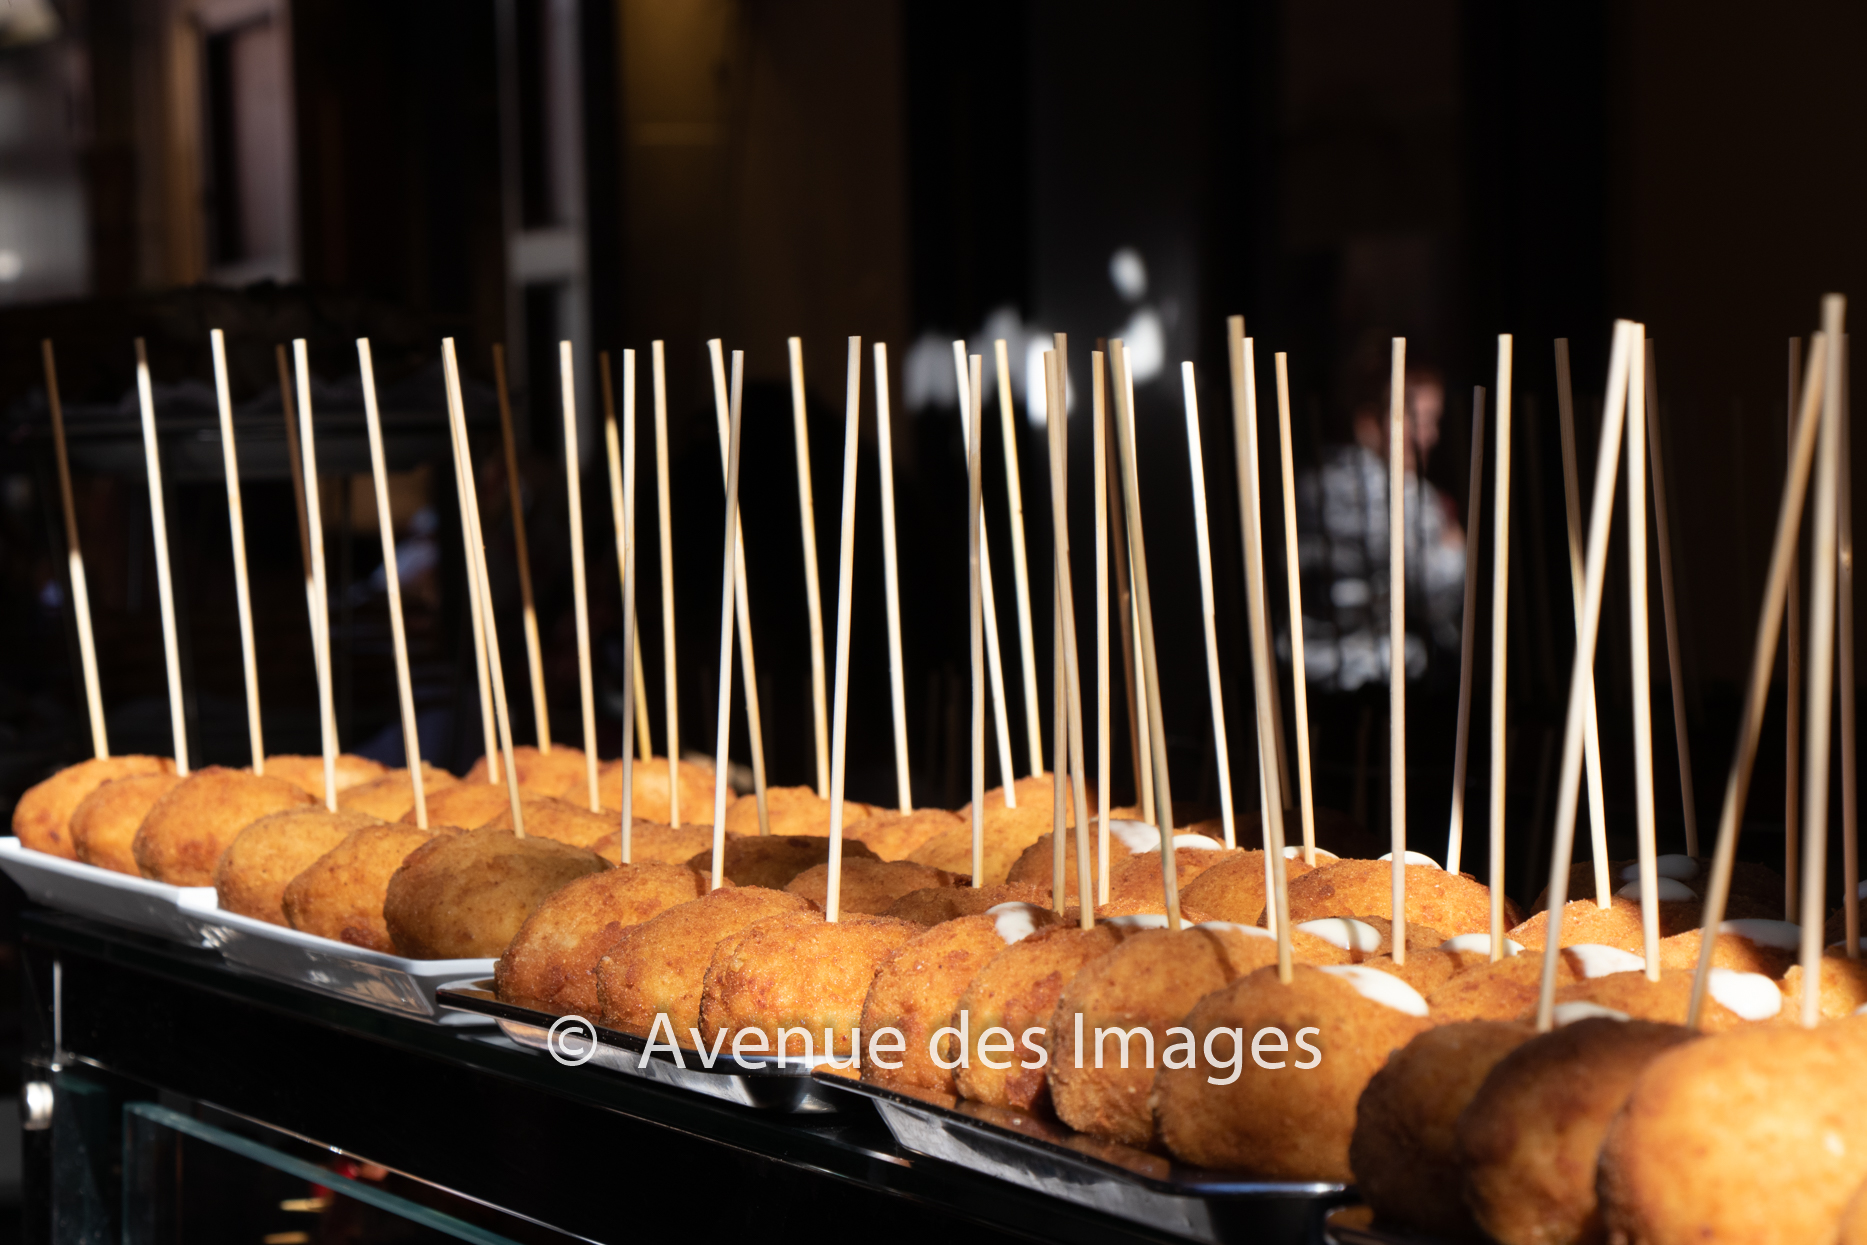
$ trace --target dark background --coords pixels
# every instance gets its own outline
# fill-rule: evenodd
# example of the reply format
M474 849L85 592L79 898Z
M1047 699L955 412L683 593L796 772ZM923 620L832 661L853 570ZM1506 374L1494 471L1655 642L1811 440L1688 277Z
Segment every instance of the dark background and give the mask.
M785 337L804 338L826 627L833 629L845 337L864 338L863 454L856 551L849 796L887 804L894 796L868 342L891 347L909 728L917 802L955 806L966 798L965 466L951 404L910 410L904 379L912 344L971 338L995 308L1070 335L1073 384L1087 394L1089 350L1130 315L1107 277L1111 251L1138 248L1166 331L1166 368L1139 392L1139 456L1176 796L1209 807L1217 800L1176 363L1191 358L1200 376L1227 720L1240 813L1257 801L1223 317L1242 313L1257 343L1266 411L1271 351L1290 353L1299 469L1346 434L1351 360L1396 333L1447 382L1446 420L1427 475L1464 510L1471 386L1493 384L1497 333L1516 335L1509 819L1511 888L1526 899L1542 887L1572 643L1551 340L1572 340L1584 465L1590 463L1612 318L1642 319L1656 343L1701 834L1713 836L1783 474L1785 341L1816 326L1820 294L1864 289L1866 188L1851 142L1863 117L1863 13L1849 4L1662 4L1188 0L1151 4L714 0L309 2L292 7L289 54L297 241L284 282L223 280L228 239L175 108L194 80L163 51L199 5L73 0L53 40L0 51L0 70L62 99L21 141L58 147L84 208L83 275L54 298L0 285L0 408L5 414L0 651L0 803L88 751L37 348L58 344L115 750L166 751L167 725L130 339L148 337L162 420L194 751L200 761L245 763L245 725L206 330L228 331L240 425L269 751L316 752L315 701L271 350L305 335L319 380L320 465L334 475L365 472L352 339L372 337L400 468L430 464L423 495L439 517L435 595L415 621L425 750L459 772L478 750L454 495L439 418L438 340L460 340L517 737L533 736L492 384L492 345L508 342L555 737L576 742L578 723L557 381L553 303L512 276L521 232L569 222L581 230L585 350L641 351L640 606L654 740L664 747L647 343L667 341L683 747L712 748L722 499L704 339L747 352L743 504L769 772L775 785L815 781ZM1386 832L1386 690L1313 698L1318 800ZM400 756L384 609L367 594L335 607L341 743ZM1458 658L1441 650L1410 699L1408 820L1416 847L1444 854ZM1625 561L1616 538L1598 667L1611 841L1632 855L1633 787ZM606 757L619 746L620 604L600 440L585 423L585 517ZM1002 453L988 408L986 490L1019 771L1024 755ZM1784 777L1780 674L1745 820L1744 855L1781 862ZM552 165L547 10L574 17L580 134ZM1092 652L1089 425L1079 405L1070 451L1079 635ZM1664 648L1656 632L1654 697L1661 850L1683 847ZM1031 566L1050 557L1043 438L1020 419ZM380 546L326 506L333 595L370 576ZM1485 806L1488 619L1480 616L1470 810ZM1041 695L1050 684L1048 592L1034 600ZM1125 727L1118 708L1115 794L1129 798ZM1482 822L1472 815L1467 868L1483 869Z

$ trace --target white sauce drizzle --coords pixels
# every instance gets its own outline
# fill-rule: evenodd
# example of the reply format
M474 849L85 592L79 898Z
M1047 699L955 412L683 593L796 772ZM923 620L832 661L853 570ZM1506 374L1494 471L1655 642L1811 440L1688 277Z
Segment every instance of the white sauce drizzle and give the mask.
M1032 904L1021 902L1007 902L988 908L985 914L995 918L995 928L998 935L1006 944L1014 944L1035 933L1037 928L1035 916L1044 910Z
M1361 965L1331 965L1321 967L1320 971L1342 978L1364 998L1405 1014L1421 1017L1428 1016L1429 1010L1426 1001L1413 987L1403 980L1386 972Z
M1303 849L1299 846L1288 846L1284 847L1284 855L1286 859L1298 859L1303 855ZM1336 861L1340 859L1337 855L1321 848L1315 848L1315 857L1320 860ZM1863 884L1863 893L1867 895L1867 884Z
M1296 929L1310 934L1343 950L1365 953L1378 951L1384 939L1378 930L1364 922L1346 916L1313 920L1298 924Z
M1576 944L1563 949L1565 955L1569 956L1583 978L1593 979L1619 973L1645 970L1645 959L1623 949L1601 944Z
M1174 848L1179 849L1212 850L1223 850L1223 844L1203 834L1177 833L1174 836Z
M1656 894L1659 902L1678 902L1698 899L1698 894L1676 879L1662 876L1657 879ZM1640 882L1636 879L1623 886L1615 892L1617 896L1637 901L1641 899L1643 894Z
M1491 947L1490 935L1486 933L1474 933L1454 936L1442 943L1439 949L1456 953L1468 953L1489 954ZM1524 947L1516 941L1505 938L1504 958L1515 956L1523 951Z
M1743 972L1714 966L1708 976L1708 990L1718 1002L1745 1020L1758 1021L1776 1016L1782 1010L1783 996L1778 984L1763 974Z
M1793 951L1799 949L1801 936L1800 926L1791 922L1768 919L1749 918L1723 921L1719 928L1720 934L1743 938L1757 945L1780 950Z
M1164 929L1168 927L1168 918L1163 914L1134 914L1107 918L1103 923L1108 925L1129 929Z
M1262 927L1245 925L1233 922L1213 920L1199 923L1191 927L1195 929L1226 930L1253 937L1274 939L1275 935L1270 931Z
M1656 858L1656 872L1659 877L1686 880L1696 877L1700 871L1699 863L1689 856L1678 854L1664 854ZM1621 881L1633 881L1639 878L1639 865L1635 863L1624 866L1619 875Z
M1556 1027L1562 1027L1581 1020L1595 1018L1611 1019L1625 1022L1631 1018L1627 1013L1587 1001L1571 1001L1557 1004L1553 1009L1553 1022Z
M1158 849L1160 837L1158 828L1146 822L1111 818L1108 824L1111 836L1121 842L1131 854Z

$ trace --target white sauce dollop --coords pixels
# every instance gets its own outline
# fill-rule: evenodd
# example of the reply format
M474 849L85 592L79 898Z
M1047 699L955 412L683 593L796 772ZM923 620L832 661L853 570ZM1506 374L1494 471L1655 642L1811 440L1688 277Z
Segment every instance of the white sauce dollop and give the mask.
M1303 855L1303 849L1299 846L1288 846L1284 847L1284 855L1286 859L1298 859ZM1314 849L1315 857L1319 860L1335 861L1340 859L1337 855L1321 848ZM1867 884L1864 884L1863 891L1867 894Z
M1146 822L1110 818L1108 825L1111 837L1122 843L1131 855L1158 849L1160 837L1158 828Z
M1440 868L1439 862L1424 853L1407 850L1405 854L1405 863L1411 865L1420 865ZM1391 851L1377 858L1382 861L1392 861L1393 854Z
M1168 927L1168 917L1163 914L1132 914L1107 919L1102 923L1127 929L1164 929Z
M1763 974L1743 972L1714 966L1708 976L1708 991L1718 1002L1745 1020L1760 1021L1776 1016L1781 1010L1784 997L1778 984Z
M1557 1028L1585 1019L1598 1018L1627 1021L1631 1018L1627 1013L1586 1001L1571 1001L1557 1004L1553 1007L1553 1023Z
M1378 951L1384 938L1378 930L1364 922L1351 918L1337 917L1317 919L1299 924L1294 928L1319 938L1340 949L1355 952L1366 953Z
M1233 922L1213 920L1199 923L1191 927L1195 929L1227 930L1253 937L1274 939L1275 935L1269 930L1262 927L1245 925Z
M1656 872L1658 877L1686 880L1696 877L1700 870L1699 863L1690 856L1675 854L1666 854L1656 857ZM1620 872L1620 881L1633 881L1639 878L1639 865L1635 863L1623 867Z
M1176 849L1214 850L1223 850L1223 844L1203 834L1175 833L1173 842Z
M1743 938L1759 946L1795 952L1800 946L1801 932L1800 926L1791 922L1768 919L1749 918L1723 921L1719 928L1720 934Z
M1489 954L1491 949L1490 935L1486 933L1456 935L1441 944L1439 949L1456 953L1466 953ZM1508 958L1521 953L1525 947L1513 940L1505 938L1504 957Z
M1594 979L1618 973L1645 970L1645 959L1623 949L1601 944L1576 944L1563 949L1564 954L1569 956L1583 978Z
M1657 879L1656 895L1659 902L1676 902L1696 900L1699 895L1676 879L1662 876ZM1637 879L1623 886L1615 892L1616 896L1638 901L1643 895L1641 883Z
M1319 971L1343 978L1364 998L1405 1014L1421 1017L1427 1016L1429 1011L1426 1001L1413 987L1403 980L1388 973L1361 965L1331 965L1321 967Z
M1021 902L1007 902L988 908L985 914L995 918L995 928L998 935L1006 944L1014 944L1035 933L1037 928L1035 916L1044 910L1032 904Z

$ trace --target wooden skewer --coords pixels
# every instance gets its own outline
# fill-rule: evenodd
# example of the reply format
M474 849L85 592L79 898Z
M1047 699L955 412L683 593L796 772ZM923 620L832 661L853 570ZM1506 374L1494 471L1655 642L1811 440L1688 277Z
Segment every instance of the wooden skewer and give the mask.
M467 549L469 574L478 580L480 607L484 613L486 646L494 704L503 756L514 836L526 838L510 716L479 512L479 505L454 339L442 339L444 374L456 465L465 489L465 505L470 537Z
M1135 587L1132 543L1129 547L1129 573L1127 577L1129 606L1128 617L1132 641L1127 655L1136 672L1137 713L1136 718L1139 751L1145 762L1140 771L1141 785L1138 793L1143 821L1158 826L1159 822L1154 782L1156 771L1153 762L1152 724L1147 712L1142 664L1142 642L1139 625L1138 593ZM1134 430L1128 429L1126 434L1132 437Z
M734 600L739 640L740 658L744 671L744 696L760 836L770 834L762 729L757 676L749 614L749 593L747 587L742 526L735 501L733 537L736 547L734 566L736 579ZM736 408L740 402L742 378L741 367L742 351L733 351L734 369L729 400L722 342L716 338L708 341L724 471L729 431L729 407Z
M724 833L730 738L730 698L732 679L732 641L739 590L743 583L740 553L743 546L739 539L738 476L741 429L741 409L737 398L742 352L734 351L734 399L728 406L728 449L725 472L727 496L724 572L719 671L720 686L716 714L714 837L712 889L718 889L722 881ZM761 834L766 832L761 801ZM751 680L751 671L746 672L747 681Z
M240 624L252 767L254 774L264 773L264 753L250 589L246 557L242 500L223 332L216 327L210 334L222 446L237 602Z
M1057 614L1061 631L1062 683L1065 694L1069 754L1067 762L1071 778L1076 843L1079 922L1081 929L1093 928L1095 906L1089 899L1091 883L1080 672L1075 624L1073 580L1069 552L1067 486L1067 424L1066 377L1056 364L1057 352L1047 352L1050 388L1047 403L1052 506L1053 544L1058 603Z
M298 431L302 463L312 571L312 625L319 695L326 806L331 813L337 811L336 760L339 749L334 708L327 578L313 424L307 339L299 338L293 341L293 362L298 401Z
M1246 584L1254 683L1266 687L1277 675L1271 646L1262 527L1262 489L1258 471L1259 455L1254 342L1243 334L1243 317L1232 317L1228 323L1235 366L1234 395L1242 398L1244 443L1240 451L1247 468L1241 483L1248 500L1250 519L1245 535ZM1259 745L1260 778L1264 788L1263 813L1267 834L1266 856L1270 871L1269 907L1278 943L1279 980L1289 984L1293 974L1283 813L1286 801L1270 747ZM1273 738L1275 706L1268 696L1255 698L1260 738Z
M1557 338L1555 345L1572 597L1579 632L1584 580L1581 514L1575 443L1575 423L1567 338ZM1606 835L1605 799L1602 782L1597 706L1592 669L1587 672L1590 683L1587 693L1585 740L1592 856L1596 878L1596 897L1598 906L1605 909L1611 905L1612 882L1609 875Z
M825 920L835 923L839 917L847 737L848 681L850 658L856 501L859 465L859 419L861 338L853 335L848 340L843 488L839 551L836 650L832 736L829 849Z
M1255 535L1261 526L1261 500L1256 482L1255 375L1247 373L1247 360L1254 362L1254 351L1246 338L1244 317L1235 315L1227 318L1227 341L1234 428L1235 465L1240 511L1241 545L1246 563L1248 612L1257 608L1250 587L1252 574L1261 574L1261 562L1254 569L1253 558L1261 556L1262 546ZM1279 862L1272 816L1274 806L1281 821L1284 793L1279 784L1281 773L1268 753L1275 743L1276 731L1267 725L1274 716L1263 703L1275 674L1273 668L1267 677L1259 674L1253 649L1253 703L1260 804L1260 821L1267 899L1275 893ZM1267 902L1267 926L1274 933L1282 933L1275 902ZM1248 634L1256 634L1248 625Z
M1510 538L1514 339L1500 334L1497 382L1493 557L1490 740L1490 813L1489 824L1490 958L1495 962L1505 957L1504 879L1507 779L1507 701ZM1475 560L1477 547L1475 522L1468 540L1468 560Z
M806 405L801 338L794 336L787 339L790 375L807 609L811 644L813 716L818 795L829 800L830 769L823 627Z
M1824 945L1830 749L1835 649L1835 625L1838 564L1839 478L1841 473L1842 417L1843 299L1832 294L1823 301L1823 333L1832 346L1824 361L1822 417L1815 509L1809 632L1808 756L1805 775L1805 855L1803 860L1800 961L1803 977L1800 1018L1804 1028L1815 1028L1821 1021L1820 1002Z
M884 563L891 687L899 811L906 816L913 810L910 764L906 720L904 664L900 628L899 584L893 468L891 414L886 343L876 342L873 347L876 393L878 462L881 494Z
M632 689L630 696L634 706L633 719L634 725L633 732L637 741L639 759L646 763L654 758L650 721L648 713L645 673L641 645L639 622L632 612L631 625L633 631L632 658Z
M1640 879L1645 970L1648 981L1659 981L1658 873L1656 861L1649 641L1645 463L1646 397L1644 325L1635 325L1629 364L1627 432L1628 550L1631 673L1633 710L1638 875Z
M1160 837L1164 897L1169 929L1178 931L1182 926L1179 902L1173 828L1173 815L1143 529L1140 510L1134 429L1132 381L1122 341L1118 337L1110 342L1116 390L1124 497L1140 636L1143 680L1150 731L1154 777L1156 822Z
M984 720L986 688L983 630L983 563L984 541L981 478L982 401L981 386L982 358L971 356L968 386L962 391L966 396L965 446L967 455L969 490L968 515L969 549L969 625L972 698L971 741L971 797L970 804L972 843L971 879L974 889L983 886L983 823L985 740Z
M76 518L52 340L42 339L42 358L46 380L66 538L68 574L78 634L82 672L95 758L106 759L109 753L86 578Z
M1145 821L1152 822L1151 764L1143 764L1143 758L1151 755L1143 745L1144 719L1138 708L1135 675L1136 649L1129 554L1119 470L1108 472L1106 508L1109 524L1108 535L1113 557L1114 608L1118 619L1127 729L1135 793ZM1119 467L1118 428L1111 420L1105 426L1104 454L1113 465Z
M1067 710L1065 682L1062 603L1060 578L1053 558L1052 715L1052 892L1053 908L1060 917L1064 913L1067 896L1066 786L1068 767L1067 742ZM1046 442L1051 454L1056 452L1049 429L1055 421L1056 379L1058 372L1055 349L1043 353L1046 389ZM1082 910L1084 896L1079 892L1078 907Z
M1626 414L1630 350L1635 348L1632 323L1622 320L1615 323L1604 415L1599 444L1586 551L1583 600L1570 685L1548 888L1548 926L1537 1018L1538 1032L1552 1030L1563 907L1566 903L1580 792L1584 731L1593 684L1592 671L1597 642L1622 429ZM1559 347L1559 381L1563 373L1560 364L1566 357L1566 346ZM1715 938L1708 932L1705 943L1708 952Z
M1037 714L1038 698L1030 592L1018 449L1018 438L1012 396L1007 342L1001 338L994 341L994 354L1003 445L1005 454L1012 545L1024 687L1025 724L1032 777L1042 773L1042 743Z
M571 552L574 614L578 649L580 700L587 782L587 799L590 812L600 811L593 670L590 639L581 488L581 459L577 423L575 374L572 342L563 340L559 348L565 469ZM541 715L545 706L541 663L533 665L534 701ZM541 752L546 748L547 728L542 717L539 732ZM527 610L527 629L536 632L535 617Z
M358 338L357 344L380 538L395 657L399 706L404 738L405 760L410 776L417 828L428 829L428 820L418 723L412 687L389 491L371 349L367 338Z
M1801 608L1802 590L1801 553L1799 544L1789 570L1784 627L1786 683L1785 722L1785 831L1783 876L1785 880L1784 920L1794 922L1799 910L1801 806L1800 801L1802 705L1803 679ZM1793 414L1798 409L1797 392L1801 340L1792 337L1789 346L1789 394L1786 409L1786 435L1794 441Z
M1289 606L1289 630L1291 646L1298 761L1299 809L1302 820L1303 853L1306 864L1315 867L1315 829L1307 698L1307 677L1296 510L1292 431L1286 353L1277 352L1275 358L1280 434L1280 446Z
M633 486L634 478L635 351L623 351L625 432L618 435L608 351L599 354L599 373L605 401L605 443L613 530L623 602L625 645L634 640L639 653L639 637L634 606ZM622 718L620 862L632 864L633 782L634 758L629 737L635 726L633 709L639 709L638 690L633 681L625 686ZM623 443L627 443L625 467Z
M1004 807L1016 807L1016 799L1006 693L998 631L995 597L987 533L982 516L980 535L980 553L986 652L991 681ZM956 375L962 396L970 391L964 341L955 341L953 345ZM967 453L971 452L971 432L966 413L962 411L962 433Z
M549 753L551 746L549 719L543 671L541 646L533 593L524 515L523 496L509 397L504 346L496 342L492 349L519 581L522 595L523 621L538 748L541 753ZM570 388L574 382L567 353L561 352L560 367L567 418L574 419L574 395ZM580 534L573 534L573 543L580 543Z
M1392 898L1392 954L1396 966L1405 963L1406 822L1406 761L1405 528L1405 338L1394 338L1391 357L1388 441L1388 495L1389 555L1390 813Z
M156 561L176 774L186 776L189 772L184 706L165 514L165 508L156 434L153 396L144 340L135 338L138 389Z
M1653 341L1647 339L1645 356L1646 382L1645 392L1650 480L1667 648L1687 856L1698 859L1699 847L1683 668L1683 652L1679 637L1671 551L1669 510L1666 495L1666 475L1662 450Z
M1723 798L1710 876L1703 900L1701 949L1686 1024L1696 1029L1706 987L1711 958L1728 899L1740 821L1747 797L1784 611L1790 566L1797 555L1803 509L1814 455L1825 374L1826 337L1818 332L1811 340L1799 395L1796 439L1789 455L1742 714Z
M1850 959L1860 959L1860 874L1858 848L1855 697L1854 672L1853 549L1851 519L1851 397L1848 334L1841 335L1841 403L1837 485L1837 529L1838 584L1837 629L1842 810L1844 954Z
M1109 493L1104 351L1091 352L1095 535L1095 574L1097 690L1097 904L1108 903L1111 737L1110 655L1109 646L1109 564L1108 559Z
M680 742L672 544L671 502L664 350L661 339L651 342L651 355L655 430L664 670L665 725L671 826L680 826L679 773Z
M1469 738L1469 721L1475 636L1478 565L1477 553L1481 512L1484 453L1484 408L1486 392L1483 386L1474 386L1466 533L1466 571L1462 610L1460 677L1448 842L1445 860L1446 872L1455 874L1460 872Z
M625 649L630 653L632 679L624 692L625 712L633 704L633 727L624 731L625 742L632 734L639 747L639 759L646 764L653 759L652 739L647 707L646 682L642 655L639 622L632 603L625 627L626 638ZM616 407L607 350L599 353L600 387L605 420L613 424L616 419ZM617 466L612 462L610 468L612 476L612 494L617 483L613 476ZM631 473L628 494L633 499L633 477ZM629 528L631 555L633 550L633 526ZM628 458L632 464L634 451L631 445ZM627 401L633 402L633 388ZM620 560L622 546L617 546ZM619 575L623 569L619 560ZM627 770L632 775L632 765ZM629 520L633 523L633 511Z
M482 606L480 582L472 563L473 533L477 524L477 513L470 511L468 477L472 470L471 459L455 452L453 456L457 499L459 503L464 555L466 559L468 610L473 638L487 781L496 786L502 781L500 757L485 630L485 612ZM294 485L300 501L301 540L305 539L303 481L294 473ZM291 404L288 395L287 406L288 437L296 454L297 444L291 416ZM305 552L307 582L311 576L308 544ZM280 351L281 382L285 381L283 347ZM450 415L450 446L453 440Z
M1222 697L1205 480L1194 369L1190 361L1182 363L1181 374L1193 504L1209 697L1218 775L1224 847L1229 850L1237 846L1230 776L1229 750Z

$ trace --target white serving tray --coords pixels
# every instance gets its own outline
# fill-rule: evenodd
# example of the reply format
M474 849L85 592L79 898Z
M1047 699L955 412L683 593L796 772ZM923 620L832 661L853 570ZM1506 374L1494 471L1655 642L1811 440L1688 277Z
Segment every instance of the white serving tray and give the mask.
M491 977L495 959L416 960L366 949L220 909L213 888L194 888L177 900L177 910L203 944L218 948L226 962L254 973L388 1012L447 1025L489 1024L490 1018L440 1007L434 995L438 986L467 977Z
M31 900L52 908L160 935L195 946L213 946L178 906L184 896L204 896L211 904L215 893L212 887L180 887L25 848L16 837L0 837L0 868L20 886Z

